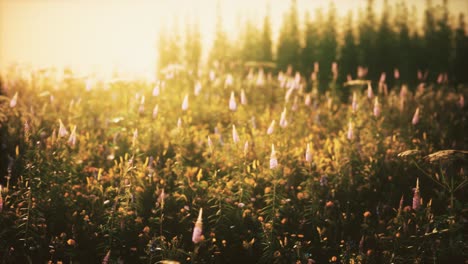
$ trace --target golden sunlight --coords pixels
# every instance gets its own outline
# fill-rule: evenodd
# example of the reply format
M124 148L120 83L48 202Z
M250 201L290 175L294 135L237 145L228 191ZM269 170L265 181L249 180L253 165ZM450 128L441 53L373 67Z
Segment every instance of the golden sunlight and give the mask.
M73 0L62 1L54 0L0 0L0 65L2 69L15 62L33 67L69 67L79 73L97 72L103 74L116 72L142 76L154 71L156 59L156 45L157 33L162 26L176 24L182 32L186 22L198 19L203 40L203 44L205 51L211 44L215 28L217 0L166 0L154 1L140 0L136 1L126 0L107 1ZM238 29L236 25L240 16L248 16L261 19L266 11L270 12L274 39L278 33L283 12L288 9L289 1L279 0L221 0L221 8L224 30L231 35L236 34ZM356 9L362 5L364 1L335 0L339 15L343 15L350 9ZM326 9L328 2L300 0L297 5L300 10L308 9L314 14L313 10L320 6ZM452 1L457 5L464 1ZM380 3L376 3L377 9Z

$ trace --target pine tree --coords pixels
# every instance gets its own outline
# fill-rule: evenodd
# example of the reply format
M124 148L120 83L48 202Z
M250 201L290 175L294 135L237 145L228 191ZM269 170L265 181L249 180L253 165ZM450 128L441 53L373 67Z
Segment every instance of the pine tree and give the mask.
M368 77L374 79L379 73L375 69L375 32L374 26L375 24L375 16L373 7L374 1L372 0L367 0L366 8L364 13L364 17L360 19L359 34L359 64L364 67L368 67L370 73Z
M465 31L466 25L464 18L464 14L460 12L458 22L458 26L455 32L455 44L453 64L453 71L456 81L460 83L468 83L468 76L467 72L468 66L468 38Z
M291 0L291 4L289 12L285 14L280 32L279 41L277 51L277 64L280 69L285 69L288 65L292 65L297 71L299 65L300 57L300 47L298 21L297 7L296 0Z
M436 45L436 21L434 12L434 8L431 0L426 0L426 7L424 21L424 58L422 62L422 67L426 70L430 69L431 72L434 64L434 59L432 59L433 52ZM431 73L432 76L432 71Z
M263 23L262 35L261 42L261 54L260 59L263 61L273 61L272 44L272 32L270 18L269 12L268 11L264 18ZM267 10L269 10L269 7L267 7Z
M336 61L337 48L338 48L336 28L336 8L334 2L330 2L329 8L328 10L327 19L319 46L320 54L319 53L320 73L320 77L321 81L326 82L331 79L331 67L332 63Z
M383 10L380 21L379 28L376 35L376 60L375 69L372 70L378 74L384 71L389 77L396 65L396 54L394 45L395 43L395 35L391 27L390 22L390 7L387 0L384 0L383 5Z
M351 76L354 74L357 67L358 60L358 52L354 34L353 25L353 16L352 11L349 11L346 20L345 18L344 33L344 42L341 48L339 64L340 65L341 81L344 81L347 75L350 74Z
M252 19L248 18L244 24L244 30L243 34L242 43L241 59L245 61L257 61L262 60L263 53L262 49L261 40L261 35L259 30L256 26Z
M226 63L228 60L232 59L232 56L230 48L229 41L225 32L223 28L222 20L221 7L220 3L218 0L216 10L217 14L216 16L215 35L213 44L209 58L209 62L210 64L216 61L220 62L222 64Z
M187 67L195 72L197 72L199 66L201 55L202 48L201 43L201 36L199 28L198 20L194 23L186 23L185 48L185 60Z
M305 35L304 46L301 53L301 67L306 75L307 77L312 71L314 62L318 61L318 50L319 46L318 44L320 40L319 37L318 30L316 24L311 21L309 12L306 12L305 17Z
M402 79L412 82L414 79L416 69L412 69L411 64L411 60L409 59L411 55L411 44L409 27L408 22L408 8L405 2L398 2L396 9L395 23L397 28L398 49L398 53L396 57L396 66L399 68Z
M452 32L449 23L449 17L448 4L447 0L443 0L443 4L440 8L441 13L437 19L437 23L436 42L437 50L433 52L434 63L432 66L434 73L446 72L448 71L451 45L451 38Z

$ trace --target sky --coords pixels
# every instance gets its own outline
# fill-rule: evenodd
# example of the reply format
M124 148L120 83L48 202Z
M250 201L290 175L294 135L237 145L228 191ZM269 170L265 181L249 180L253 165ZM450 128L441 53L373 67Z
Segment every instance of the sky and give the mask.
M80 73L109 72L117 68L120 72L138 75L154 71L156 58L156 42L158 30L165 24L171 25L175 20L181 27L198 16L205 47L209 46L213 37L217 0L0 0L0 70L15 62L35 67L63 67L68 66ZM260 19L264 16L268 1L270 9L275 39L281 22L282 15L289 5L288 0L220 0L221 2L224 27L229 34L238 31L237 18L240 12ZM363 5L364 0L334 0L340 15L344 15L351 9L356 9ZM297 0L299 10L314 10L318 7L326 9L329 1L309 0ZM468 11L468 0L450 0L451 7L459 11ZM380 7L381 1L376 1L376 9ZM411 3L425 1L416 0ZM441 1L432 1L436 4Z

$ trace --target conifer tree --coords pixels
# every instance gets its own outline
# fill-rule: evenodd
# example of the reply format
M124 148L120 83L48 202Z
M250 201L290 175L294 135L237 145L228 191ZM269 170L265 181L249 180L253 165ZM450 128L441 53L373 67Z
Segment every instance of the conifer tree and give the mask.
M454 53L453 70L454 76L456 81L462 83L468 83L468 77L467 73L468 65L468 38L465 31L466 25L464 18L464 14L460 12L458 20L458 25L455 32L455 44Z
M299 35L298 18L297 5L296 0L291 0L291 4L289 12L285 14L280 32L279 41L277 51L277 61L279 69L285 69L288 65L292 65L297 71L299 65L300 57L300 47Z
M318 59L318 50L319 46L318 44L320 40L317 27L316 22L312 22L310 17L310 13L307 11L305 15L305 33L304 46L301 52L301 66L307 77L311 73L313 69L313 65Z
M378 74L385 72L389 76L393 71L396 65L396 55L394 46L396 41L393 30L390 24L390 7L387 0L383 0L383 9L379 26L378 30L376 34L376 60L375 69L372 71Z
M341 81L344 81L347 75L349 74L353 76L357 67L357 63L358 53L353 27L353 15L352 11L349 11L344 23L345 23L344 28L344 42L341 48L339 64L340 68L341 77Z
M261 40L261 54L260 59L263 61L273 61L272 44L272 33L271 24L270 20L269 7L267 7L267 13L264 18L263 21L263 26Z

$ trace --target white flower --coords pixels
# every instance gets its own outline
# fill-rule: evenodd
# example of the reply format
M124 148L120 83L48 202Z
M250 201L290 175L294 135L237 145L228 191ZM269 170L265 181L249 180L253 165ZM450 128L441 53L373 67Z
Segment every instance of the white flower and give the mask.
M200 80L199 82L198 80L195 84L194 88L194 92L195 96L198 96L200 94L202 87Z
M415 112L412 119L412 124L414 125L418 124L419 120L419 107L418 107Z
M367 95L369 99L372 99L373 97L374 96L372 87L370 82L368 82L367 91Z
M275 124L275 120L273 120L268 128L267 133L269 135L271 135L274 131Z
M158 85L157 83L153 89L152 94L155 98L156 97L159 96L160 92L160 87L159 82Z
M237 105L235 99L234 92L231 92L231 94L229 102L229 109L232 111L236 111L237 109Z
M203 226L202 219L202 208L200 208L199 214L193 230L192 241L196 244L202 241L202 227Z
M233 76L231 74L227 74L225 81L225 86L228 87L232 85L233 83Z
M73 126L71 134L69 138L68 142L73 148L76 144L76 126L77 125Z
M59 131L58 133L59 137L64 137L68 135L68 132L63 123L60 118L59 120L59 125L60 123Z
M381 110L380 105L378 99L378 97L376 97L375 100L373 111L374 116L376 117L380 116Z
M153 110L152 115L153 119L155 119L157 117L159 109L159 106L157 105L156 104Z
M357 111L358 106L357 101L357 97L355 92L353 92L352 108L352 111L355 112Z
M311 104L311 95L309 94L307 94L305 98L305 104L306 106L310 106Z
M270 169L276 169L278 167L278 163L276 155L276 150L275 152L274 144L272 144L272 148L270 158Z
M287 127L288 123L287 119L286 118L286 108L284 108L283 112L281 114L280 122L280 126L283 128Z
M10 101L10 107L13 108L17 105L18 93L19 92L16 92L13 97Z
M243 149L244 155L245 156L247 156L249 148L249 143L247 140L244 145L244 151Z
M310 148L310 144L308 143L306 147L306 149L305 160L310 163L312 160L312 154Z
M242 89L241 92L241 96L240 100L242 105L246 105L247 103L247 99L244 89Z
M347 139L350 140L354 139L353 138L353 126L351 120L348 125Z
M182 106L182 110L184 111L188 110L189 106L189 99L188 94L186 94L183 100Z
M181 128L182 126L182 119L179 117L177 121L177 128Z
M233 128L232 131L232 135L233 141L236 145L240 140L240 139L235 126L234 124L232 127Z

